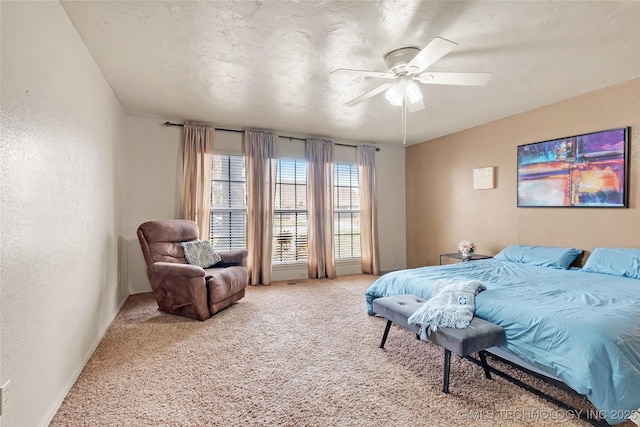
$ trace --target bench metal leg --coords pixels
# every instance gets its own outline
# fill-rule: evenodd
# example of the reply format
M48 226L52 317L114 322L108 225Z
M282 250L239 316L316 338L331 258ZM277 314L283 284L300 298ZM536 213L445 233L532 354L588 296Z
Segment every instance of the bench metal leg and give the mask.
M447 349L445 349L444 356L444 377L443 392L446 394L450 393L449 392L449 385L450 367L451 351Z
M479 356L487 379L491 379L491 377L489 367L486 360L486 351L482 350L478 352Z
M384 348L384 345L387 339L388 335L392 322L391 320L388 320L386 325L384 333L379 348Z

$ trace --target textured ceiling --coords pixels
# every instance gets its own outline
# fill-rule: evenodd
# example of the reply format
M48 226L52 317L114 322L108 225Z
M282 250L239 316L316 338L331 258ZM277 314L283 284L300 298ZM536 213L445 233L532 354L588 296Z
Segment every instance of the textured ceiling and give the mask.
M425 47L436 35L458 43L457 48L430 67L430 71L490 72L494 75L486 87L421 85L427 109L408 115L408 144L421 142L588 92L640 77L640 2L555 2L540 1L526 2L328 1L95 1L61 2L67 13L128 114L155 118L203 120L227 127L273 129L287 135L313 135L401 146L401 110L388 104L382 94L356 106L347 108L342 104L382 83L372 79L355 80L350 76L329 73L336 68L351 68L386 71L382 56L389 51L406 46Z

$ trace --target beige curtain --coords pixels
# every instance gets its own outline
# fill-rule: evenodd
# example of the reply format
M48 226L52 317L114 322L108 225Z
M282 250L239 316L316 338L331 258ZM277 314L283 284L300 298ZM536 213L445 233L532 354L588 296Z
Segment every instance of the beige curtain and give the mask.
M376 275L380 275L377 223L377 208L375 154L375 147L367 146L358 146L356 150L359 177L360 207L361 247L361 253L362 269L363 273Z
M333 249L333 197L333 150L334 144L330 141L314 139L307 139L305 146L307 165L307 221L308 243L308 274L310 278L321 278L325 277L332 278L336 277L335 266L335 261Z
M200 240L208 240L210 236L211 181L213 146L214 126L206 123L185 122L183 132L183 167L182 190L182 204L181 215L183 219L189 219L195 221L199 228Z
M245 143L247 166L247 205L248 209L247 224L247 242L248 258L247 265L250 284L255 285L269 285L271 278L273 221L275 197L276 167L276 158L275 154L277 135L259 131L246 131L245 136Z

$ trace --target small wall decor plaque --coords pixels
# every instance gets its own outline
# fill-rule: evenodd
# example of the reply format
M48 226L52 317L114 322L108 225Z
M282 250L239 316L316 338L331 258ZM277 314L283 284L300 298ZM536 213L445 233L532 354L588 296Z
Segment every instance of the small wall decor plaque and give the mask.
M477 168L473 169L473 189L491 189L495 188L494 171L495 167L484 167L482 168Z

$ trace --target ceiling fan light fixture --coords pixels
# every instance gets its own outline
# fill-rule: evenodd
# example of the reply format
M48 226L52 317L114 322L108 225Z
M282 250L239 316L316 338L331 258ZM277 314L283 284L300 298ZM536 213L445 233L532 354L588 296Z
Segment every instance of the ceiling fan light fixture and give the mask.
M403 90L398 84L393 84L385 93L385 97L391 105L398 106L402 106L404 97Z
M421 101L423 97L419 87L415 82L407 79L403 79L391 86L385 93L385 97L390 104L394 106L402 106L405 98L410 105Z
M421 93L420 89L414 81L410 80L406 82L404 90L407 97L410 103L413 104L422 100L423 96Z

